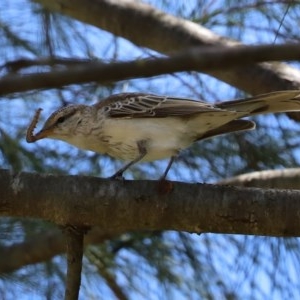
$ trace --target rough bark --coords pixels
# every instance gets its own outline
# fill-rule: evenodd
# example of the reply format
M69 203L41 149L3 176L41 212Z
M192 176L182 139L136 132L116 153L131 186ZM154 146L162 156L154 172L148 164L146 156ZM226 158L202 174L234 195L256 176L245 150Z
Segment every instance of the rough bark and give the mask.
M113 231L122 232L137 230L172 230L199 233L205 232L247 234L277 236L300 236L300 191L263 190L252 188L245 188L200 184L172 183L173 188L162 194L156 181L126 181L110 180L91 177L44 175L25 173L13 174L4 170L0 170L0 215L6 216L38 218L51 221L57 224L71 224L75 226L99 226L104 230L108 229Z
M65 239L60 231L52 229L42 234L39 234L24 242L15 244L11 246L0 248L0 274L12 272L26 265L46 261L57 255L62 254L65 250ZM250 186L254 187L286 189L299 189L299 183L300 169L275 170L271 170L246 174L232 178L229 178L217 184L229 185ZM106 240L114 238L124 232L124 226L122 230L121 226L118 231L111 228L105 228L95 227L86 234L85 241L85 245L102 243ZM13 183L14 175L3 170L0 173L1 174L0 187L3 187L3 180L9 180L10 183ZM215 218L221 218L222 213L229 215L228 208L226 213L224 206L220 208L219 215ZM38 175L23 174L22 176L29 176L31 181L40 176ZM9 186L0 189L1 195L8 192ZM287 211L294 208L287 207L287 202L282 212ZM54 205L58 202L60 196L58 192ZM243 189L246 196L249 191L253 192L253 190ZM284 235L281 231L272 235ZM246 218L245 222L251 225L250 220ZM24 197L24 190L18 197ZM210 203L206 204L215 205L212 198ZM266 218L271 218L272 216L266 214ZM293 217L290 215L286 215L287 219ZM80 182L81 178L73 178ZM253 218L255 218L255 213L253 210ZM300 232L293 234L299 236ZM243 211L243 206L238 208ZM234 209L233 203L230 209ZM233 224L236 222L233 218L232 220ZM253 230L246 232L251 234ZM299 206L296 211L300 211ZM288 191L284 192L289 195ZM272 209L273 205L268 208ZM27 202L23 202L24 206ZM241 212L241 216L245 213ZM100 200L99 205L102 205ZM21 211L24 208L20 207ZM24 211L24 216L27 214ZM238 215L238 212L233 215ZM296 217L295 222L298 222ZM43 200L45 198L41 195ZM270 205L272 201L270 198ZM57 187L59 190L61 187ZM187 211L187 217L189 216ZM263 231L262 227L260 230Z
M50 259L54 256L63 253L65 249L65 240L61 232L61 231L53 229L41 234L38 234L25 242L14 244L8 247L4 247L0 248L0 273L7 273L12 272L26 265L46 261ZM300 189L300 168L292 168L294 169L276 170L270 170L246 174L226 179L217 183L224 185L231 185L249 187L271 188L282 189ZM85 245L92 244L98 244L118 236L121 232L115 232L108 229L102 230L98 227L95 227L85 235Z
M147 4L129 0L34 0L51 11L60 13L67 16L108 31L118 36L124 37L139 46L146 47L167 54L173 53L190 47L201 46L205 47L214 45L217 46L229 46L234 47L240 43L218 35L207 29L190 21L178 18L154 8ZM258 94L277 90L292 89L297 89L300 85L300 71L283 63L262 63L262 64L226 70L208 70L205 72L225 82L251 94Z

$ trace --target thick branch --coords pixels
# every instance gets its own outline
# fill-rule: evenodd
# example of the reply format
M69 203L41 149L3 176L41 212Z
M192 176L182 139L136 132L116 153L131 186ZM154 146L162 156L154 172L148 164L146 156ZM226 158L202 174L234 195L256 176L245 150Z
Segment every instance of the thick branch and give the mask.
M292 44L290 45L275 45L253 46L223 47L219 48L213 47L204 49L194 48L175 55L169 58L159 58L107 64L97 62L83 63L75 67L70 67L69 69L40 73L41 72L24 75L9 75L0 79L0 95L16 92L20 92L34 89L59 87L70 84L96 81L99 83L105 83L109 81L115 81L133 78L147 77L176 72L197 70L205 72L211 70L227 70L236 67L250 65L256 62L282 60L300 60L300 44ZM297 78L295 73L294 79L295 83L292 88L298 87ZM277 90L281 87L277 85ZM300 82L300 72L299 75L299 84Z
M50 259L54 256L63 253L65 249L65 238L62 236L61 231L53 229L41 234L39 234L27 241L7 247L2 247L0 250L0 274L8 273L16 270L26 265L46 261ZM218 183L219 184L226 184L244 186L252 186L265 188L269 188L273 187L285 189L299 189L299 182L300 170L296 168L295 169L273 170L264 171L241 175ZM111 239L117 236L122 232L115 232L107 228L103 230L98 227L95 227L87 233L85 240L85 245L90 244L96 244L101 243L108 239Z
M105 30L109 31L117 36L121 36L140 46L151 48L160 52L170 54L190 47L199 46L230 46L237 45L238 42L222 37L195 23L169 15L146 4L140 2L128 0L44 0L34 0L50 10L63 14ZM292 89L298 88L300 84L300 71L281 63L273 63L271 64L263 64L227 70L205 70L205 72L225 82L251 94L256 94L268 92L275 90Z
M54 256L64 252L65 244L65 240L60 231L56 230L48 231L45 233L39 234L27 241L7 247L0 248L0 273L6 273L14 271L25 265L46 261ZM294 169L274 170L270 170L250 173L226 179L217 183L219 184L266 188L289 189L300 189L300 168L292 168ZM96 244L101 243L108 239L111 239L120 234L117 232L111 232L106 229L104 232L95 226L91 231L88 232L85 238L85 244Z
M180 231L248 234L278 236L300 236L300 192L294 191L263 190L251 188L243 188L197 184L173 183L173 190L166 194L159 194L158 189L158 183L154 181L116 181L90 177L43 175L24 173L12 174L8 171L0 170L0 214L4 216L26 217L46 219L58 224L71 224L75 226L99 226L104 230L108 229L123 232L131 230L175 230Z

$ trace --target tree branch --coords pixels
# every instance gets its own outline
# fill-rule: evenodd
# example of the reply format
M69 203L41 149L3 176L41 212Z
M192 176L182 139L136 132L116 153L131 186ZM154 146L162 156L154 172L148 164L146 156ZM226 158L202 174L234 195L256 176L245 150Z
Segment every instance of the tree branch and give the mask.
M228 70L243 65L250 65L256 62L282 60L300 60L300 44L291 44L289 45L265 45L259 46L213 47L204 49L194 48L175 55L168 58L145 59L125 62L112 63L108 64L97 62L84 63L67 69L41 73L41 72L22 75L17 74L5 76L0 79L0 95L16 92L21 92L34 89L60 87L65 85L95 81L99 83L104 83L132 78L148 77L170 73L184 71L191 71L196 70L204 72L210 70ZM300 72L298 79L295 73L293 88L300 87Z
M195 46L234 46L240 43L218 35L203 27L187 20L181 19L158 10L147 4L139 2L127 0L54 0L50 1L46 0L34 0L49 10L63 14L110 32L117 36L121 36L140 46L156 50L156 51L168 54ZM300 71L283 63L270 63L237 68L224 71L219 69L207 69L205 72L225 82L251 94L256 94L279 90L299 88L300 82Z
M14 244L8 247L0 247L0 273L2 274L12 272L26 265L47 261L56 255L64 253L65 249L65 239L59 230L51 229L46 232L41 234L37 234L33 237L25 242ZM294 168L293 169L277 170L270 170L246 174L227 179L226 179L216 184L259 187L264 188L291 189L299 189L300 168ZM86 235L84 241L84 245L93 244L100 244L121 234L121 232L113 231L107 228L103 230L98 227L93 227Z
M300 236L300 191L263 190L252 188L242 188L201 184L173 183L173 190L166 194L159 194L157 181L126 181L110 180L91 177L46 175L23 173L13 174L8 171L0 170L0 215L6 216L39 218L52 221L57 224L71 224L75 226L99 226L104 230L123 232L135 230L173 230L199 233L204 232L246 234L278 236Z
M14 244L8 247L0 247L0 274L12 272L26 265L46 261L56 255L63 253L65 248L65 240L59 230L48 230L44 233L35 235L35 236L25 242ZM300 173L300 168L290 168L292 169L276 170L271 170L249 173L223 180L216 184L250 187L286 189L300 189L299 183ZM92 244L100 244L107 240L118 236L121 232L112 232L106 229L104 233L99 227L95 227L85 235L85 245Z
M0 65L0 70L2 69L6 69L10 72L17 72L23 69L40 66L71 66L89 63L92 61L89 59L79 59L73 58L55 57L51 56L53 57L44 57L36 59L29 59L21 58L16 60L10 61L1 66Z
M270 188L283 189L296 189L300 190L300 168L287 168L289 169L275 170L269 170L253 172L225 179L217 183L221 185L230 185L248 187Z
M77 227L66 225L63 230L66 240L67 269L66 285L65 294L65 300L78 300L81 282L82 262L83 254L84 234L86 233L87 229L83 227Z
M127 300L128 298L125 293L122 289L117 283L116 278L116 276L111 273L108 269L107 265L105 263L105 257L103 260L99 255L99 253L97 253L91 249L90 250L87 256L91 257L90 259L95 267L96 267L98 272L105 281L111 290L114 294L116 298L116 299L123 300Z
M15 243L10 246L0 246L0 274L9 273L27 265L43 262L63 253L65 253L66 244L66 240L60 230L54 229L48 229L41 234L37 234L21 243ZM107 240L111 240L120 234L120 232L110 230L106 228L105 232L98 227L94 227L85 235L84 244L86 246L90 244L100 244Z

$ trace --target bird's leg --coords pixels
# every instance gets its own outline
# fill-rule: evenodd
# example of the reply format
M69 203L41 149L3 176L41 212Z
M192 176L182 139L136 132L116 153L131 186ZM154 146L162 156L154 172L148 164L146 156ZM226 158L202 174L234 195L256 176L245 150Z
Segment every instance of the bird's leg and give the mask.
M160 178L160 182L161 181L165 180L168 173L176 157L174 154L173 157L172 155L165 170L163 174Z
M112 176L109 178L114 179L118 179L123 178L123 173L130 167L141 160L147 153L146 145L146 141L144 140L140 140L142 141L138 141L137 143L139 154L135 159L131 161L120 169Z

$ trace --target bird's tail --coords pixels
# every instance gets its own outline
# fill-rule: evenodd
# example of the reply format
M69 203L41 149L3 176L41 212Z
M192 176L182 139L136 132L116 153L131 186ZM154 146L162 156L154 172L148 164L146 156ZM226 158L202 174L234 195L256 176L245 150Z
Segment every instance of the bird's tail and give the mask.
M245 99L241 99L230 101L226 101L216 105L217 107L222 109L236 111L241 112L245 112L245 116L251 116L259 114L274 113L286 112L295 111L300 111L300 90L286 90L288 91L271 92L273 93L264 94Z

